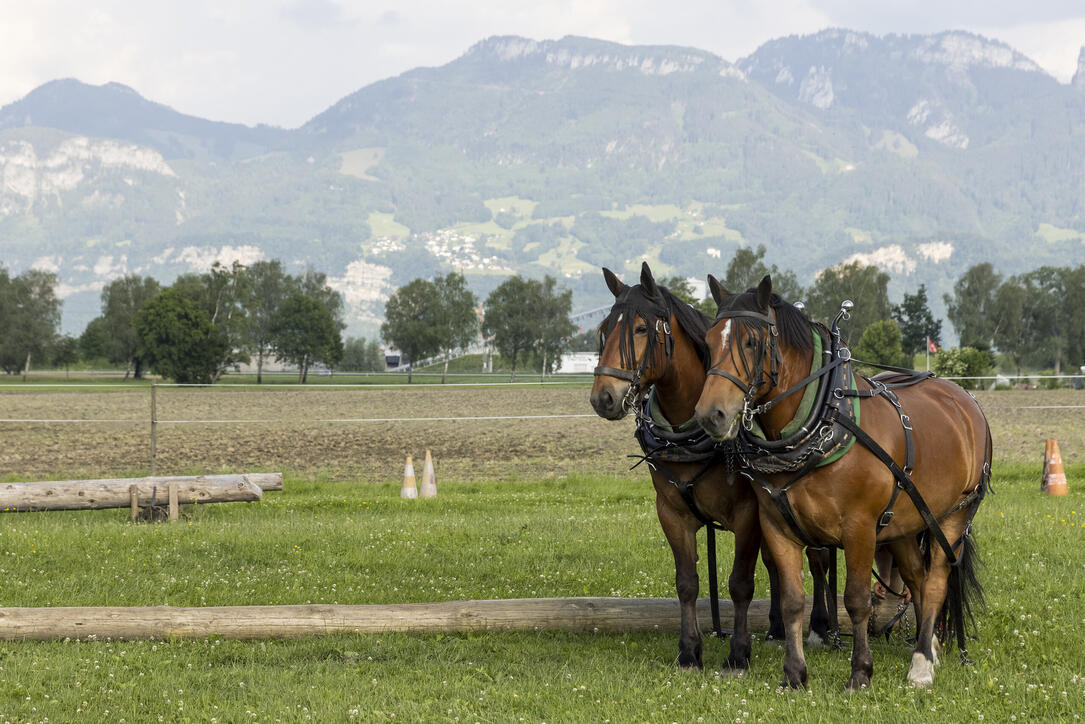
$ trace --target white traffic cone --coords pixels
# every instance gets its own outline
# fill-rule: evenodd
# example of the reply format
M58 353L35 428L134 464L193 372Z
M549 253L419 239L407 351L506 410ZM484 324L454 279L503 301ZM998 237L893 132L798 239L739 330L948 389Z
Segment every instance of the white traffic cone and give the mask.
M401 491L401 498L413 499L418 497L418 489L416 483L412 459L408 454L406 461L403 483Z
M437 492L434 468L431 452L427 448L423 474L423 478L420 491L420 497L425 498L437 498Z

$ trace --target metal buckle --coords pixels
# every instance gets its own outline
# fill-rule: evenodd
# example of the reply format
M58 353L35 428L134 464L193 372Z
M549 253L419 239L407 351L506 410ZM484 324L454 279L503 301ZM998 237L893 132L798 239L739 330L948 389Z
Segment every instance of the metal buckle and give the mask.
M837 399L844 399L843 389L838 387L833 390L833 396Z
M884 512L879 520L878 526L881 528L887 527L890 523L894 515L893 511L889 510Z
M912 431L913 429L908 415L902 413L900 416L902 424L905 430Z

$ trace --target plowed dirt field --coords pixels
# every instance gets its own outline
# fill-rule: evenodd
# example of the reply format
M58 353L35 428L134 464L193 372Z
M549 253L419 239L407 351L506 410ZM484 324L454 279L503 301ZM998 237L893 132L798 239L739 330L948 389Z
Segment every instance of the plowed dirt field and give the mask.
M571 473L627 474L643 480L644 470L628 471L630 454L639 452L632 438L632 420L608 422L592 415L586 387L447 388L420 385L417 389L329 388L158 388L158 474L282 470L337 480L385 481L401 479L405 457L413 454L419 473L425 449L432 449L440 477L447 480L544 479ZM146 387L109 389L7 389L0 392L0 417L24 420L116 420L112 422L0 422L0 475L7 478L80 477L145 474L150 468L150 392ZM997 461L1042 462L1044 437L1057 438L1066 462L1076 462L1085 451L1085 406L1085 393L1072 391L1014 391L976 393L992 424ZM394 421L362 422L358 419L495 417L500 416L589 415L569 418Z

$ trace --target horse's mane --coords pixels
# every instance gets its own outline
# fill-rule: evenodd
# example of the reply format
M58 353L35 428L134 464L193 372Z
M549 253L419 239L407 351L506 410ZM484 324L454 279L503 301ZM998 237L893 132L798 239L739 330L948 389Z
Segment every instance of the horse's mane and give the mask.
M813 351L813 339L811 333L811 322L804 312L785 300L779 294L771 293L769 305L776 314L777 329L782 340L790 346L802 351ZM720 309L762 312L757 303L756 289L750 289L745 292L731 296L726 302L726 306ZM749 328L749 318L738 317L734 320Z
M666 287L658 286L660 296L649 297L639 284L626 289L616 301L610 312L599 328L601 335L609 335L615 328L620 318L630 323L634 315L639 316L651 325L658 319L668 321L671 314L690 340L705 369L710 366L710 351L704 339L712 322L708 317L670 292ZM621 336L619 349L622 365L631 367L633 363L632 344L632 327L628 326L628 333ZM654 345L652 355L656 354L657 349Z

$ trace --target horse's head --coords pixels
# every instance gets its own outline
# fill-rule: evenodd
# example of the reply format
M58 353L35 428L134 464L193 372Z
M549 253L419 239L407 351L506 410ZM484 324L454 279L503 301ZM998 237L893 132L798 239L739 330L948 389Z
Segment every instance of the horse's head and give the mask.
M601 347L599 365L594 372L595 378L590 397L591 404L599 415L607 419L620 419L631 409L641 391L656 382L666 372L673 346L671 301L664 288L657 285L648 264L643 263L639 285L629 286L623 283L608 269L604 268L603 273L608 287L615 297L615 302L609 314L599 328Z
M732 295L711 274L708 279L712 295L718 306L716 321L705 337L711 353L711 365L696 410L698 422L709 435L720 441L734 438L744 417L754 401L767 394L777 383L780 358L776 312L773 303L780 300L772 291L771 277L766 275L756 289Z

